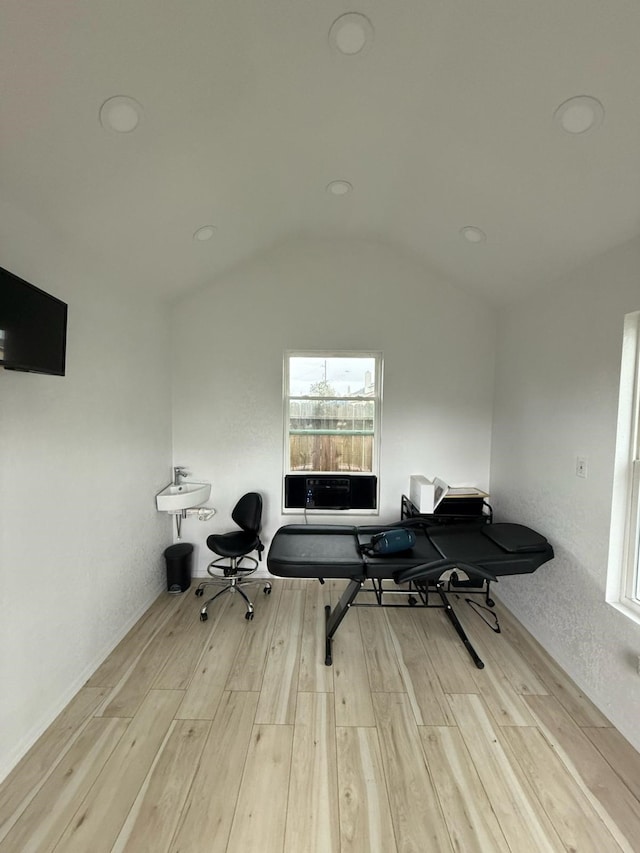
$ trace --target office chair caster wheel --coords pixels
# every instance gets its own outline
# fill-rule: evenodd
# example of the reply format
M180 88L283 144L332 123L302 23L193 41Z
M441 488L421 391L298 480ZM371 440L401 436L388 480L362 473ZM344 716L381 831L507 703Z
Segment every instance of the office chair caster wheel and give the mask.
M196 597L200 597L203 596L204 589L196 589L195 592Z
M486 602L489 607L494 607L495 605L494 599L488 598L487 597Z
M208 614L206 612L202 612L201 614L200 612L200 621L205 622L206 622L208 618Z
M417 605L417 599L413 596L409 596L408 598L408 602L409 606L413 607Z
M245 615L245 619L249 621L253 620L254 616L254 612L252 611L247 611Z
M271 586L265 586L264 589L264 594L267 595L271 594L272 589Z

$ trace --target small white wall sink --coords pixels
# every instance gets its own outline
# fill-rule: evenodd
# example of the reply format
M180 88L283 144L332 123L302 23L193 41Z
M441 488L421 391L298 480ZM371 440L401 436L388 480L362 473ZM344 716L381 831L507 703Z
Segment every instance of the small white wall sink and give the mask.
M191 482L185 481L177 485L170 484L156 495L156 502L158 511L173 512L179 512L182 510L200 506L208 500L211 492L211 483Z

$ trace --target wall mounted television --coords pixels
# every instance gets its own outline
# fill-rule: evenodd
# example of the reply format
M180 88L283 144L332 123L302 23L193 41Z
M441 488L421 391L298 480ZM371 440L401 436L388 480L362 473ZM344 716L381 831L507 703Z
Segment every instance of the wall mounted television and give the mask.
M0 365L9 370L64 376L66 357L67 304L0 267Z

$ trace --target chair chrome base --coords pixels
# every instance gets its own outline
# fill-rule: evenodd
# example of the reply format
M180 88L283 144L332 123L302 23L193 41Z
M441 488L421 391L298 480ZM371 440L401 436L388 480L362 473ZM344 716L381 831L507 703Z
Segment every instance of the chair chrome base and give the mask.
M208 617L207 608L213 601L226 592L234 593L238 592L246 602L247 608L245 618L251 621L254 617L254 609L253 604L241 587L261 583L260 579L246 580L246 576L255 572L258 566L258 562L254 558L246 556L238 558L220 558L212 561L206 569L212 580L203 580L195 590L195 595L199 597L203 595L205 587L218 585L223 582L223 588L205 602L200 612L200 621L207 621ZM254 565L250 568L241 568L240 563L244 560L250 560ZM265 581L264 594L270 594L272 588L270 582ZM213 571L222 571L222 575L216 575Z

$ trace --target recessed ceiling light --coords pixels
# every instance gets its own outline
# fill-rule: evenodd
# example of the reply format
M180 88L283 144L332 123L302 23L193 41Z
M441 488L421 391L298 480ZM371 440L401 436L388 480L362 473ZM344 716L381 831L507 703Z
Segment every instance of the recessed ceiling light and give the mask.
M140 120L142 113L142 106L132 98L125 96L115 96L104 102L99 113L101 123L105 129L119 133L128 133L134 130L137 126Z
M479 228L475 226L466 226L460 229L460 235L470 243L479 243L486 240L486 234Z
M362 53L371 46L373 38L373 27L368 18L359 13L347 13L336 19L329 30L329 41L332 48L345 55L351 56Z
M564 131L573 134L582 134L594 129L602 123L604 116L604 108L598 100L590 96L576 96L562 103L555 111L554 117Z
M195 231L193 235L193 239L197 241L206 241L212 238L214 234L215 230L215 226L207 225L208 226L203 226Z
M338 196L344 195L350 192L353 188L352 184L345 180L336 180L331 182L327 185L326 189L329 193L333 195Z

